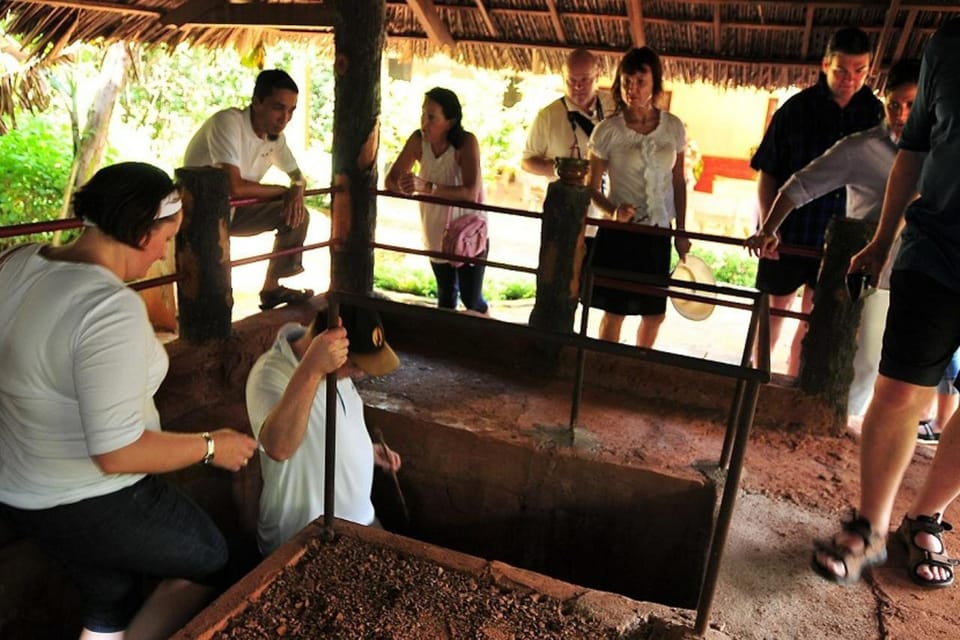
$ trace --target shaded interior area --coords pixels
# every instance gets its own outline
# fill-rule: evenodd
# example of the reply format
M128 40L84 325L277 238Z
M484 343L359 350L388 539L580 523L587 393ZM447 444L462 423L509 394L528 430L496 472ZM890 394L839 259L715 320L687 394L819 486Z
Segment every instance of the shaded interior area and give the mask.
M554 449L540 450L487 438L467 430L456 429L383 411L374 411L367 421L381 428L391 447L403 452L404 465L399 477L410 520L406 521L396 487L386 474L379 474L375 489L375 505L384 528L439 546L506 563L594 589L615 592L639 600L695 609L704 566L716 493L711 482L579 457L575 454Z
M387 478L380 478L376 500L386 528L440 546L500 561L587 587L621 593L635 599L691 608L696 604L718 491L712 475L699 472L701 461L716 464L734 381L633 358L591 353L587 359L582 411L576 430L569 427L575 351L554 348L533 334L506 334L488 320L421 309L416 318L383 312L388 340L401 356L402 368L390 376L360 383L370 428L378 428L405 460L399 479L411 516L409 525L398 518L396 500ZM224 426L248 430L243 387L250 368L286 321L308 322L316 310L304 307L262 313L235 324L230 339L198 346L177 340L168 345L171 369L156 398L165 429L195 433ZM41 554L21 551L32 543L17 539L0 525L0 636L38 638L71 636L63 628L78 623L78 602L71 586ZM260 482L257 463L235 474L197 465L169 476L208 511L228 538L240 570L250 570L260 561L254 543ZM782 424L801 419L814 423L825 411L810 397L768 385L757 420ZM50 609L60 610L54 630Z

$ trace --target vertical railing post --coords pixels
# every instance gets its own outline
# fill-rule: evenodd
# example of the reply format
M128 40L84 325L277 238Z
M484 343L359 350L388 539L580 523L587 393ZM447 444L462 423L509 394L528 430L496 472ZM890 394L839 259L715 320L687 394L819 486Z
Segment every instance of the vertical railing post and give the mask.
M183 221L176 240L176 255L177 271L181 276L177 288L180 337L192 342L201 342L225 339L231 335L231 315L233 303L231 279L229 226L230 220L229 185L227 175L223 170L211 167L184 167L176 170L176 177L183 186Z
M584 254L584 223L590 199L589 190L581 185L568 184L560 180L549 183L543 211L535 303L529 321L530 326L547 331L572 332L580 289L580 275Z
M834 423L842 428L846 421L848 393L854 375L853 362L857 349L857 335L863 302L852 302L847 292L847 271L851 257L865 246L874 233L875 225L856 219L836 218L828 226L823 260L814 297L814 307L811 313L808 332L802 344L801 367L799 385L804 392L817 395L832 409L837 418Z

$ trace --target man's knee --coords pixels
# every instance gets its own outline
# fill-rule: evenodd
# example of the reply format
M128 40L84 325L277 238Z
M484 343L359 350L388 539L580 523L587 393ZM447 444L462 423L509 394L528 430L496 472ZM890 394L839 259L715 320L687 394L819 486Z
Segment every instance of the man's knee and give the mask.
M933 387L925 387L902 381L879 374L875 383L874 396L874 402L892 408L902 408L914 405L921 405L930 400L934 392Z

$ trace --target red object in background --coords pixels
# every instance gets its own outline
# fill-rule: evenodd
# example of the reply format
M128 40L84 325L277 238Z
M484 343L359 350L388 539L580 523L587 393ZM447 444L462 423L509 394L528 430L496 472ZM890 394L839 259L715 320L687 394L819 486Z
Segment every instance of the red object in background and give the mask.
M702 157L703 163L703 171L694 188L697 192L712 193L714 177L719 176L738 179L755 180L756 172L750 167L749 159L741 158L710 156L705 155Z

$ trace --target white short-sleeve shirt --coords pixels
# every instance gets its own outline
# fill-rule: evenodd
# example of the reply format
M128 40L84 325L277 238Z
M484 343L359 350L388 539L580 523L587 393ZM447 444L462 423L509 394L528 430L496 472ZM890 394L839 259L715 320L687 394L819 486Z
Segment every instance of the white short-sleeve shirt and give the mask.
M659 125L649 134L642 134L627 127L622 113L610 117L598 124L591 137L589 147L591 152L607 162L607 172L610 179L610 191L609 198L615 205L626 204L634 205L636 212L633 222L668 228L676 215L673 186L673 169L679 154L683 153L686 143L684 126L678 118L668 112L661 112Z
M297 163L281 132L275 141L258 137L253 129L249 105L246 109L229 108L214 114L201 126L188 145L184 159L184 166L212 166L228 164L238 167L242 178L259 183L271 166L276 166L289 175L298 169Z
M153 332L142 300L110 271L98 265L50 260L41 255L39 244L14 250L0 268L0 357L5 371L0 376L0 502L24 509L42 509L105 495L136 483L144 474L104 474L90 457L125 447L139 439L145 429L160 431L160 419L152 398L167 372L168 356Z
M326 406L326 381L318 386L310 414L307 431L299 448L289 459L282 461L272 460L261 447L259 456L263 481L259 505L258 544L262 554L271 553L310 522L323 514ZM371 498L374 462L372 443L365 424L363 401L351 379L342 377L337 384L338 402L336 424L335 516L364 525L372 524L375 514ZM307 328L295 323L288 323L282 327L272 348L258 359L249 375L246 386L247 411L254 434L258 439L265 419L280 400L299 362L290 343L302 336Z

